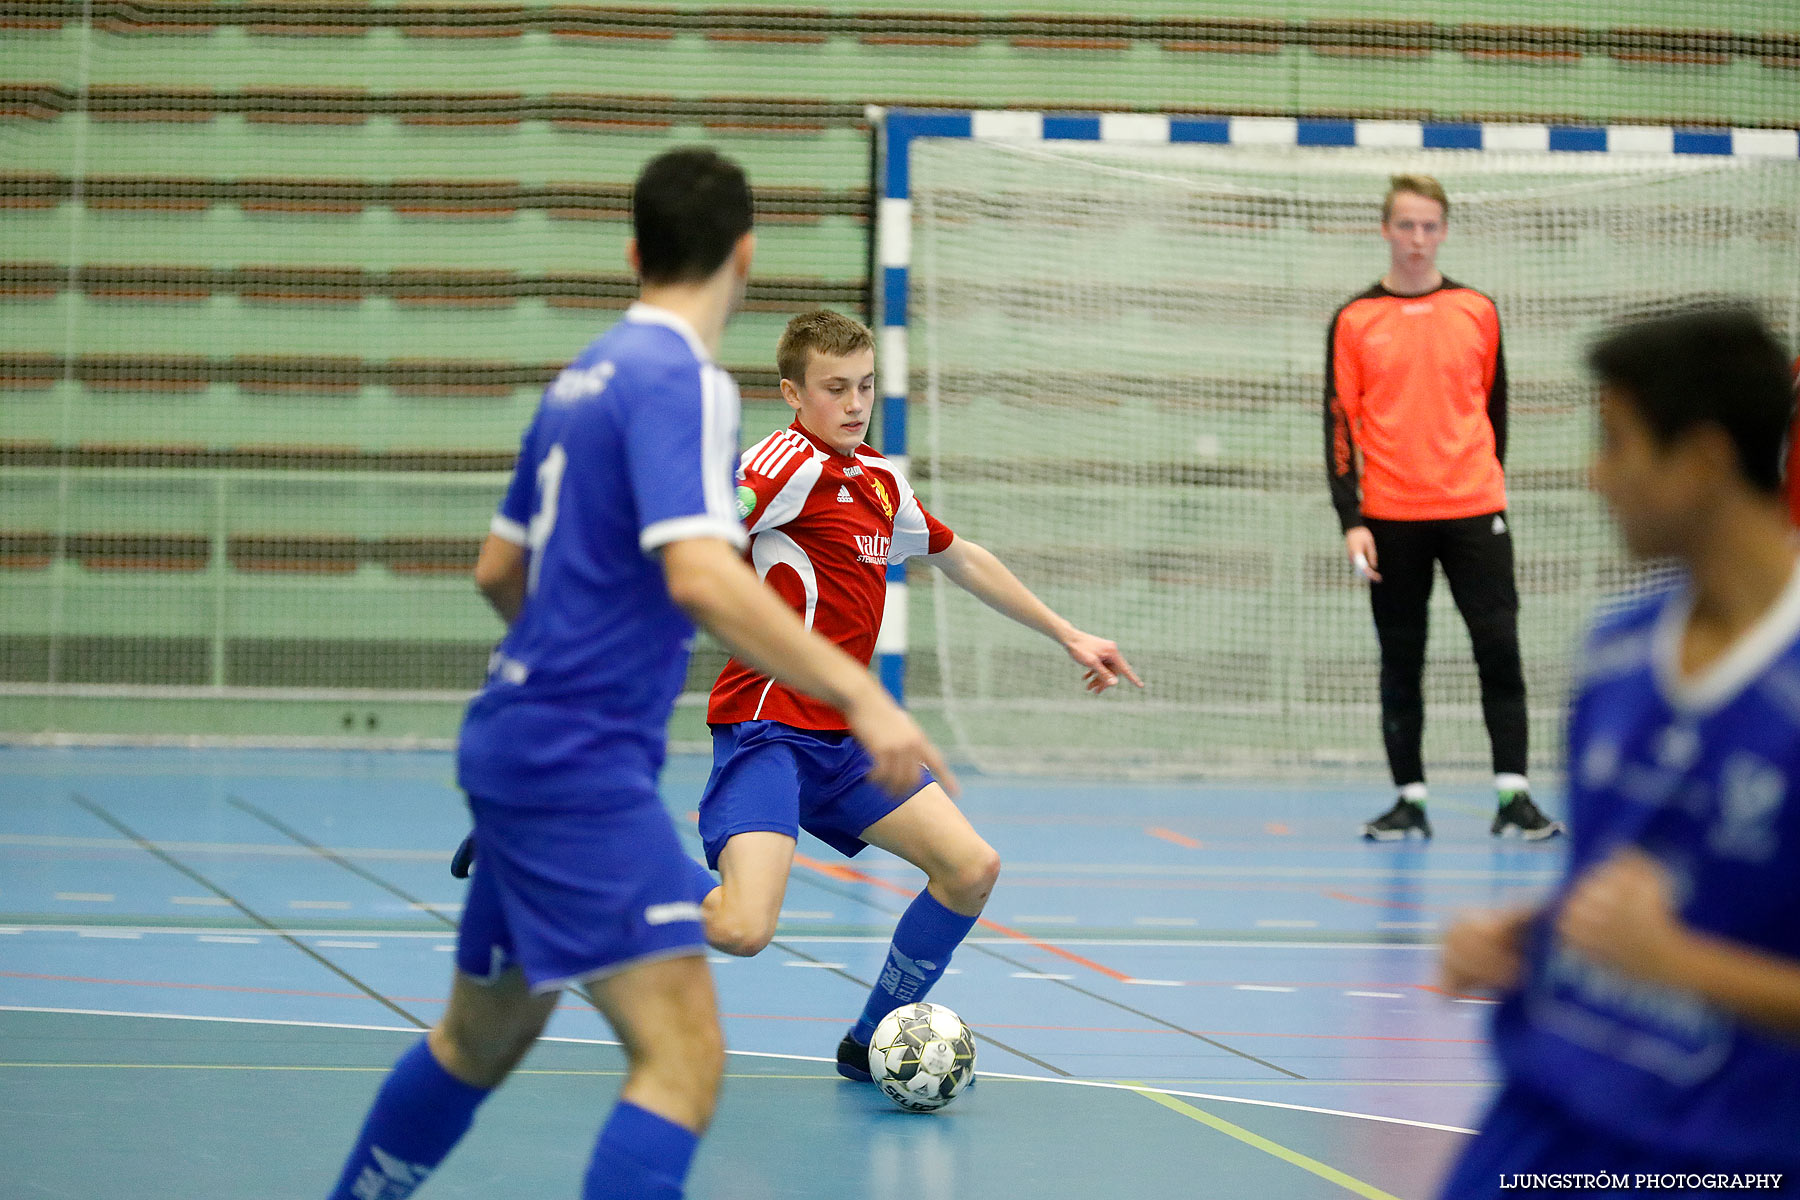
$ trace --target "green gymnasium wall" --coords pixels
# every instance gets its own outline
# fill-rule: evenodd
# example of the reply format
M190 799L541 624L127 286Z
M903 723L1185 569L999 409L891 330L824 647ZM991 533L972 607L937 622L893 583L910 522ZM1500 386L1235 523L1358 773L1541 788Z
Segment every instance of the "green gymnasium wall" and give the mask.
M722 354L744 386L747 440L785 421L770 359L786 316L821 303L860 314L866 305L869 104L1785 127L1800 123L1800 2L1566 3L1123 3L1119 0L1034 0L1027 16L973 4L696 5L0 2L0 736L167 735L447 737L500 629L471 588L467 572L539 389L567 357L619 314L632 289L623 261L629 182L644 159L669 146L706 141L747 165L761 204L757 282ZM690 683L703 691L720 656L702 644ZM677 737L699 737L697 714L677 713ZM914 680L930 689L933 656L919 654ZM929 650L930 620L912 620L915 644Z

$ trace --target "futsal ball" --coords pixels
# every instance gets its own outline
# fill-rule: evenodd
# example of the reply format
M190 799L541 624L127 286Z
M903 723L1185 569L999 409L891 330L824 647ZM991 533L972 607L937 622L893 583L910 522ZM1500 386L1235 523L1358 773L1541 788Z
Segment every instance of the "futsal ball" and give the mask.
M929 1112L945 1106L974 1081L975 1070L975 1036L954 1011L941 1005L919 1002L897 1008L881 1020L872 1037L869 1049L869 1066L873 1080L892 1101L908 1111Z

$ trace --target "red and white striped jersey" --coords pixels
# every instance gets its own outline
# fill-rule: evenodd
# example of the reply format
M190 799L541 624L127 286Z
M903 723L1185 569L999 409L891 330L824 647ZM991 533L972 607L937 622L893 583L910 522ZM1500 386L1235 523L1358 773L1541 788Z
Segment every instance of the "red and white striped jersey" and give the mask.
M840 454L795 423L759 441L741 456L738 474L739 509L751 539L746 555L757 573L801 616L805 624L866 665L871 660L885 607L887 566L912 556L942 552L955 536L920 505L909 483L891 463L869 447L859 445L852 455ZM802 729L843 730L847 725L838 711L775 680L732 658L711 690L708 724L731 724L752 720L773 720Z

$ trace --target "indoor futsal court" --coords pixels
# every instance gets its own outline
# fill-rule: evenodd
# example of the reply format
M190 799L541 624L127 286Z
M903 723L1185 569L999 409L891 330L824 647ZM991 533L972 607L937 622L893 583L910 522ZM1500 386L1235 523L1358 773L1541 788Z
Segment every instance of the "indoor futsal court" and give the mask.
M834 1074L828 1056L863 994L919 873L875 850L851 860L804 842L775 944L754 960L712 958L731 1053L719 1118L697 1161L691 1194L726 1197L1176 1196L1426 1197L1489 1093L1483 1005L1433 989L1433 934L1456 909L1528 900L1550 885L1558 851L1487 838L1483 807L1444 796L1434 844L1367 845L1349 836L1383 790L1077 784L994 776L967 780L967 810L1008 862L989 916L932 995L966 1019L978 1037L977 1086L940 1113L910 1114ZM447 754L425 753L16 749L0 754L0 1074L7 1098L0 1150L16 1197L104 1195L128 1177L134 1196L309 1197L324 1189L367 1098L400 1049L441 1011L461 884L447 873L448 853L466 829ZM565 1195L576 1186L581 1145L617 1087L620 1054L591 1008L567 998L541 1043L430 1186L438 1196ZM701 759L676 757L665 779L673 811L683 828L705 774Z
M1570 840L1489 836L1500 794L1567 818L1566 717L1589 622L1668 579L1630 564L1590 480L1598 420L1586 350L1611 325L1702 296L1742 297L1792 353L1800 344L1800 13L1797 0L1020 0L454 0L0 0L0 1200L321 1200L390 1069L445 1010L466 885L448 867L471 822L452 751L507 631L474 576L547 386L609 386L606 372L564 368L625 316L645 281L627 255L641 171L676 148L709 147L744 169L756 241L738 307L708 352L741 395L740 453L794 422L776 350L793 317L823 309L861 322L875 358L860 435L942 526L997 557L1044 605L1124 654L1149 686L1090 695L1059 645L975 598L936 551L903 558L886 489L886 532L855 545L878 626L871 666L960 774L964 810L1004 863L982 919L930 994L975 1032L976 1084L937 1113L913 1114L835 1073L835 1054L925 876L877 849L851 860L803 837L773 944L753 959L709 954L730 1053L720 1107L687 1181L693 1200L1432 1200L1498 1091L1489 999L1437 989L1439 939L1460 913L1533 903L1558 886ZM1483 339L1446 355L1482 382L1460 428L1488 485L1489 572L1517 594L1466 624L1450 579L1421 557L1426 632L1402 620L1404 653L1420 657L1432 837L1365 842L1361 826L1396 801L1370 581L1342 525L1370 445L1344 441L1335 323L1393 264L1387 202L1439 207L1436 284L1392 290L1387 310L1455 290ZM566 994L541 1040L420 1197L574 1197L626 1058L587 1000ZM728 655L701 631L670 724L661 795L689 854L711 761L703 711ZM1522 679L1490 712L1479 658L1511 639ZM731 538L730 444L715 420L717 511ZM542 503L515 530L541 556L558 518ZM1438 450L1437 436L1393 438L1409 468ZM561 489L564 462L518 473ZM1493 754L1500 723L1526 770Z

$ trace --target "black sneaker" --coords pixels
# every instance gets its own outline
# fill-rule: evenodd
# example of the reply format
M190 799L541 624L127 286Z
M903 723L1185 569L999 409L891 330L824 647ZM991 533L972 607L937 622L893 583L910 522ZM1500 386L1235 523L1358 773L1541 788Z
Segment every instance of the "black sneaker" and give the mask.
M869 1069L869 1050L868 1046L856 1040L852 1034L847 1033L839 1043L836 1058L836 1069L841 1076L857 1082L872 1082L872 1076Z
M475 845L472 833L464 838L454 854L450 866L452 876L459 879L467 878L471 871L475 856Z
M1491 824L1490 831L1493 836L1502 836L1510 829L1516 829L1525 841L1538 841L1554 838L1565 831L1561 822L1551 820L1537 808L1526 791L1501 794L1499 806Z
M1423 805L1402 797L1397 799L1390 809L1378 817L1363 824L1361 830L1363 839L1373 841L1400 840L1405 839L1411 831L1416 831L1426 840L1432 838L1432 830Z

